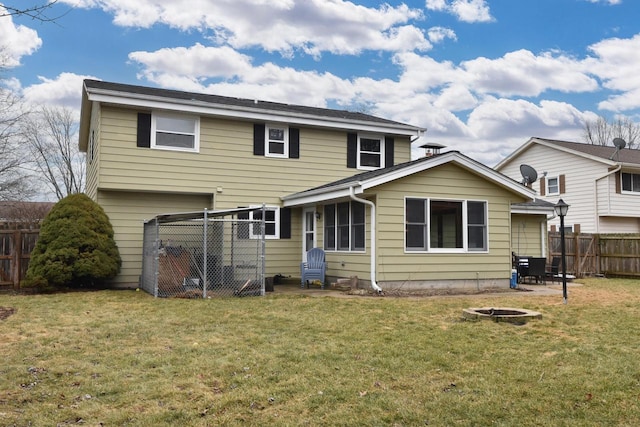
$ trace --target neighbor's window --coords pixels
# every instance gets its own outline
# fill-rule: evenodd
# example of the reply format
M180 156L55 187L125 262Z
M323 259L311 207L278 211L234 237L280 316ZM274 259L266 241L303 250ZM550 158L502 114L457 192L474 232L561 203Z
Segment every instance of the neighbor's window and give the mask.
M265 155L272 157L289 157L289 148L288 127L268 125L265 128Z
M550 177L546 179L547 187L547 195L556 195L560 193L559 186L559 178L557 177Z
M626 173L621 173L622 177L622 190L628 192L640 192L640 174Z
M152 130L151 147L162 149L197 152L199 149L199 118L194 116L161 114L154 113L152 116Z
M464 201L435 200L416 198L406 198L405 203L405 250L410 251L486 251L488 247L486 202Z
M365 251L365 206L361 203L352 201L328 205L324 205L324 250L351 251Z
M359 135L358 140L358 161L357 168L362 169L376 169L384 167L384 138L380 136L364 135Z

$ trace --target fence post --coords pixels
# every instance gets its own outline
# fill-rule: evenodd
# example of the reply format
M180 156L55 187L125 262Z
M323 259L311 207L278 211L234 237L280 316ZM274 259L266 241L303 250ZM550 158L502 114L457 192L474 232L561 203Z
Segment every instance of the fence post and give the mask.
M574 234L574 245L575 249L574 260L574 275L577 277L582 277L581 253L580 248L581 241L580 236L580 232Z
M20 286L21 274L21 258L22 254L21 245L21 234L19 230L15 230L13 234L13 249L12 247L13 255L11 263L13 264L12 270L13 274L12 280L14 285L14 289L18 290Z

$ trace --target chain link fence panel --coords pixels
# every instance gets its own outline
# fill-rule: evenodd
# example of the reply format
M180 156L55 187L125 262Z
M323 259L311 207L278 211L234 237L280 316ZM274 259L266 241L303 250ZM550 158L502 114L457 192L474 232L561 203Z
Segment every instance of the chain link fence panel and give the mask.
M160 215L144 223L143 254L143 262L141 280L141 289L157 297L205 298L235 296L250 296L265 295L265 237L264 208L257 210L262 210L261 220L248 219L247 213L256 210L247 208L224 211L207 211L192 213Z

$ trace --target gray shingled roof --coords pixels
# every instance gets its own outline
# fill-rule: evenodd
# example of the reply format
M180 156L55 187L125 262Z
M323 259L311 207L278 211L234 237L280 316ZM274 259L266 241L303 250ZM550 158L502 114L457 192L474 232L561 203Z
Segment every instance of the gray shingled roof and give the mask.
M301 114L328 118L404 126L421 129L418 127L362 113L343 110L320 108L250 99L237 98L206 94L124 84L86 79L84 83L87 89L93 89L127 93L186 101L196 101L219 106L229 106L257 110L262 110L266 112L277 112Z
M536 137L536 139L552 145L569 149L593 156L609 160L616 150L615 147L609 146L602 146L589 144L540 138ZM626 163L635 163L640 164L640 150L624 148L610 160Z

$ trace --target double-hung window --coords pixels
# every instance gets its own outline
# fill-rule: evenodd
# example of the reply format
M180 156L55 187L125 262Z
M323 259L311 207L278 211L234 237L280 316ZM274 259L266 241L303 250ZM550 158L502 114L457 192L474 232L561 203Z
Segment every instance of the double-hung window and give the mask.
M636 193L640 193L640 174L629 173L621 172L622 186L622 191Z
M357 169L377 169L385 167L384 161L385 159L385 148L384 139L382 136L368 135L358 135L358 144Z
M549 177L546 179L547 191L546 195L556 195L560 194L559 179L558 177Z
M288 127L284 126L268 125L265 128L265 155L269 157L289 157L289 144Z
M185 115L162 113L155 113L152 115L151 128L151 147L158 149L199 152L199 117Z
M345 251L365 251L365 206L361 203L352 201L328 205L324 205L324 250Z
M238 237L246 239L257 239L261 237L262 213L261 206L254 206L256 209L252 211L240 213L238 216L239 221L238 226ZM278 207L271 207L267 206L265 209L265 217L264 221L265 229L265 239L280 239L280 213Z
M405 251L457 252L487 251L488 247L487 202L473 201L441 200L417 198L405 198Z

